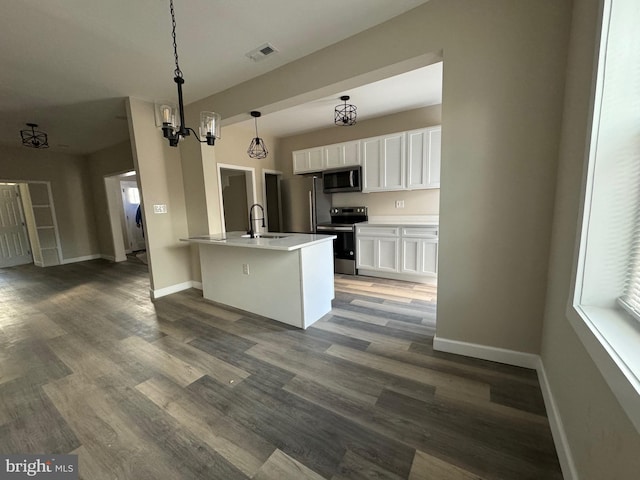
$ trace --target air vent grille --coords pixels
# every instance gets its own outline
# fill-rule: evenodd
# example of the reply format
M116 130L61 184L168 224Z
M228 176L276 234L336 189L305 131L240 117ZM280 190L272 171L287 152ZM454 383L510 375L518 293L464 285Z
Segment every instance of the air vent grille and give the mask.
M255 62L261 61L268 56L278 52L278 51L273 45L269 43L265 43L257 48L245 54L249 58Z

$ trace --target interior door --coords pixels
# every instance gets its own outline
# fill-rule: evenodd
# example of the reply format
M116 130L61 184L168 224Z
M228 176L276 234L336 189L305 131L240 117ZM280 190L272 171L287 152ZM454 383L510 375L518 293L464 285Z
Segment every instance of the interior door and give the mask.
M6 267L32 263L33 259L31 254L18 187L17 185L0 184L0 267Z
M122 193L122 199L124 212L126 239L125 244L125 250L128 252L142 250L146 249L142 226L138 227L136 223L136 216L137 210L140 204L140 198L138 186L136 181L126 180L120 182Z

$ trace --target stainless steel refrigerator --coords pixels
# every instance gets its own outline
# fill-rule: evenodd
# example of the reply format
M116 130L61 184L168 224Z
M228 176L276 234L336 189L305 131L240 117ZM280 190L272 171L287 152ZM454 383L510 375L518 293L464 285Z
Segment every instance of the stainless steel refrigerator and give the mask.
M283 231L295 233L315 233L317 224L330 223L331 196L322 192L322 178L314 176L298 176L281 181L283 222Z

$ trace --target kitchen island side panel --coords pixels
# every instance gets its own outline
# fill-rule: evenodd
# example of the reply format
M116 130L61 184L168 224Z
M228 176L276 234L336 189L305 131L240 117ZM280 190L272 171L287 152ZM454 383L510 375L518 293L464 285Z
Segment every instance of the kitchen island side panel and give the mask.
M301 328L306 328L331 310L331 301L334 295L333 280L333 251L331 240L290 251L236 247L212 244L199 244L202 273L203 296L208 300L237 308Z
M330 311L332 307L331 302L335 298L334 285L333 242L324 242L300 249L304 323L303 328L306 328Z
M203 295L206 299L274 319L293 326L304 328L303 315L300 251L280 251L200 244L200 254L203 284ZM244 273L244 264L248 269L248 274Z

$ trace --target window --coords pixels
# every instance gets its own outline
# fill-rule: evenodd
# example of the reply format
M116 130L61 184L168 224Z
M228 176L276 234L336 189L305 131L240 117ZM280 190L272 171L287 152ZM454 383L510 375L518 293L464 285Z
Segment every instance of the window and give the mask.
M576 276L576 285L572 307L576 315L569 312L568 317L581 340L636 428L640 431L640 325L621 305L636 315L640 310L640 35L637 27L640 23L640 3L635 0L605 0L595 96L589 161L585 188L584 211Z

